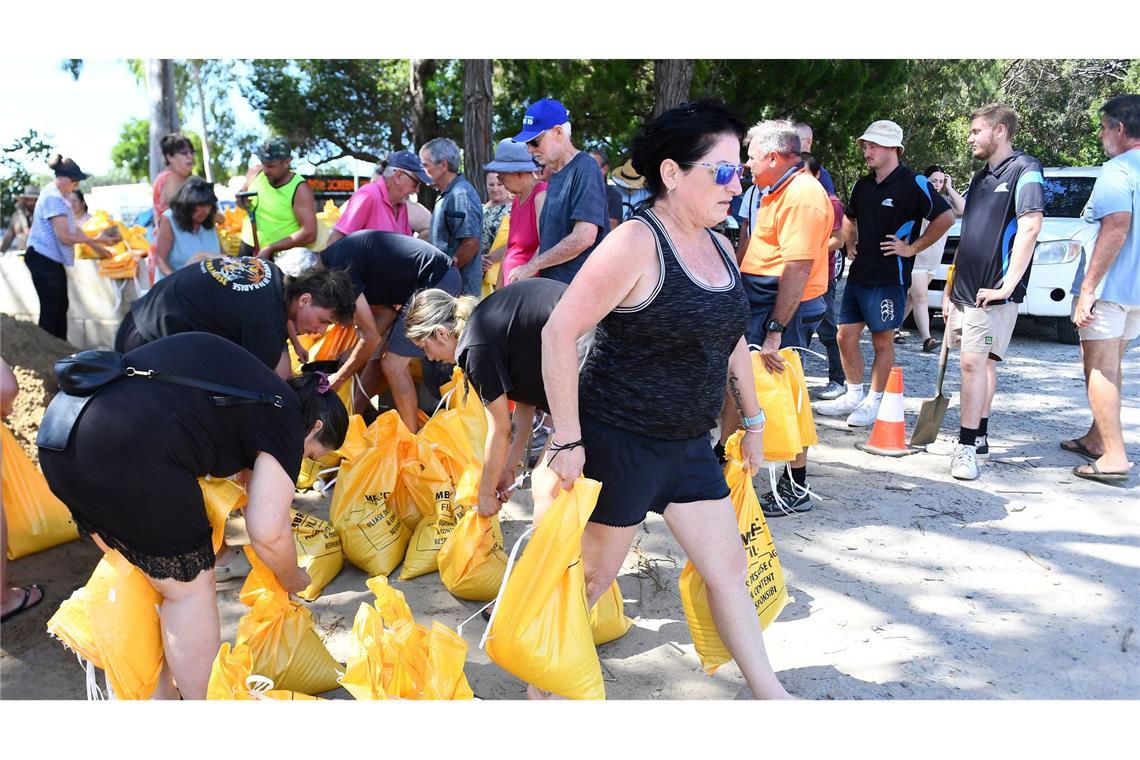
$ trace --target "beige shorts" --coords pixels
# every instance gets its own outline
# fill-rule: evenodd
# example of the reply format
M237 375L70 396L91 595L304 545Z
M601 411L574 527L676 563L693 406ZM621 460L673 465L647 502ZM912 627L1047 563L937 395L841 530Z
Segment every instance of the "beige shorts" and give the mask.
M950 348L960 347L963 352L989 354L990 358L996 361L1001 361L1007 351L1018 316L1018 304L1012 302L980 308L962 305L951 302L947 322L946 336Z
M1112 301L1097 300L1093 308L1092 314L1094 321L1086 327L1079 328L1081 341L1122 339L1126 341L1131 341L1140 335L1140 305L1123 305ZM1073 309L1075 310L1077 299L1073 298Z

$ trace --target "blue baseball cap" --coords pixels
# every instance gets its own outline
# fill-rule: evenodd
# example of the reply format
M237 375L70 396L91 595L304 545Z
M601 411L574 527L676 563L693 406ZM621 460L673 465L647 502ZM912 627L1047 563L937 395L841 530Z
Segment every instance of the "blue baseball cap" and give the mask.
M515 142L524 143L533 139L543 132L554 127L569 122L569 114L565 107L559 101L552 99L543 99L534 103L527 109L523 119L523 130L511 139Z
M401 150L389 154L387 162L388 167L398 168L411 174L424 185L431 185L432 181L429 175L426 174L421 160L417 154L407 150Z

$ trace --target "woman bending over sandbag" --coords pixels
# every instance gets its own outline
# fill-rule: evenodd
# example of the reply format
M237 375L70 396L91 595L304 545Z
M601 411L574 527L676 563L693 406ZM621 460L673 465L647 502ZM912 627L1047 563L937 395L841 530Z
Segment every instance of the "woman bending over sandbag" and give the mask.
M119 327L115 341L115 350L124 353L170 335L195 331L218 335L246 349L284 379L292 374L286 343L292 329L298 334L323 334L329 325L351 320L355 307L355 296L351 282L345 274L314 269L288 282L276 264L258 258L218 257L185 267L162 279L141 299L135 302Z
M302 456L318 457L341 446L347 430L347 412L322 375L309 374L283 381L248 351L216 335L187 333L157 340L126 354L126 366L226 386L230 392L202 389L137 375L114 380L96 391L75 421L61 451L47 448L41 431L39 460L52 491L67 505L81 530L91 535L103 549L114 548L142 572L163 598L160 614L166 671L155 695L160 698L205 698L212 662L220 646L219 614L216 606L212 533L197 478L205 476L226 477L252 467L246 521L253 549L290 593L308 586L309 575L298 566L290 525L290 508ZM47 408L41 430L56 424L70 425L67 394L60 393ZM265 394L272 402L243 402L234 392Z
M435 288L419 292L412 300L406 314L406 335L432 360L457 364L486 407L488 430L484 453L484 476L480 483L478 512L486 517L497 513L509 498L517 467L523 455L536 408L548 413L549 407L542 377L541 354L541 331L568 286L553 280L528 278L494 292L480 302L471 296L456 297ZM536 493L535 515L537 520L550 500L540 504ZM511 440L512 421L508 401L515 402L514 420L515 434ZM580 356L589 344L589 334L579 342Z
M724 398L726 381L747 428L741 448L746 465L755 472L761 466L763 417L757 401L745 335L750 307L729 242L710 228L726 218L732 198L740 193L740 154L744 125L719 104L704 101L676 106L640 128L632 144L632 163L652 194L647 205L605 237L576 276L542 331L543 375L555 427L546 461L568 489L581 474L604 484L581 541L589 608L610 588L648 511L658 512L707 584L714 622L753 693L757 698L788 698L768 660L757 615L745 583L746 559L727 483L708 440ZM596 339L579 378L575 341L596 326Z

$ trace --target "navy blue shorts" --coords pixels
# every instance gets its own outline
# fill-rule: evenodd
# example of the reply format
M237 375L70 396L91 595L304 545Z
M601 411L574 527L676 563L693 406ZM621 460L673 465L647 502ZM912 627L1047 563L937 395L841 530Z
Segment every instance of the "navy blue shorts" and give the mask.
M859 284L848 281L845 287L837 320L837 324L865 323L872 333L896 330L902 323L907 295L906 288L900 284L873 286Z
M825 298L821 295L800 304L782 335L781 348L789 347L806 348L811 336L825 315L827 308ZM767 336L766 324L770 321L773 304L764 304L752 303L750 321L746 336L748 344L761 345Z
M386 350L396 355L413 358L426 359L424 352L407 338L405 333L407 304L405 304L389 332ZM461 277L459 271L452 266L440 281L431 287L443 290L453 296L459 296L461 287Z
M589 519L593 522L616 527L634 526L643 522L649 510L662 514L668 504L724 499L730 491L707 434L680 440L663 440L615 428L583 413L580 422L586 455L584 475L603 483L598 501Z

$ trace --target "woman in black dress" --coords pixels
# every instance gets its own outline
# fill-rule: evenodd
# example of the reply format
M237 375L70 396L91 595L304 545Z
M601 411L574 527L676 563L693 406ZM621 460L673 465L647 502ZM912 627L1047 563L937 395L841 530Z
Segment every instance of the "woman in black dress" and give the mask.
M204 333L183 333L158 340L126 353L126 365L279 396L282 406L264 403L214 405L208 391L137 377L122 378L100 389L78 418L65 451L40 447L40 463L51 490L68 506L78 526L104 548L115 548L143 572L162 597L161 617L165 659L170 677L160 684L156 696L204 699L212 663L220 646L219 618L216 604L211 531L197 479L204 476L227 477L246 469L252 469L245 517L253 548L290 593L308 586L309 575L297 565L289 512L302 456L318 457L342 445L347 429L347 413L335 393L328 393L327 378L314 374L283 380L248 351L218 336ZM45 414L45 423L62 408L53 401Z

